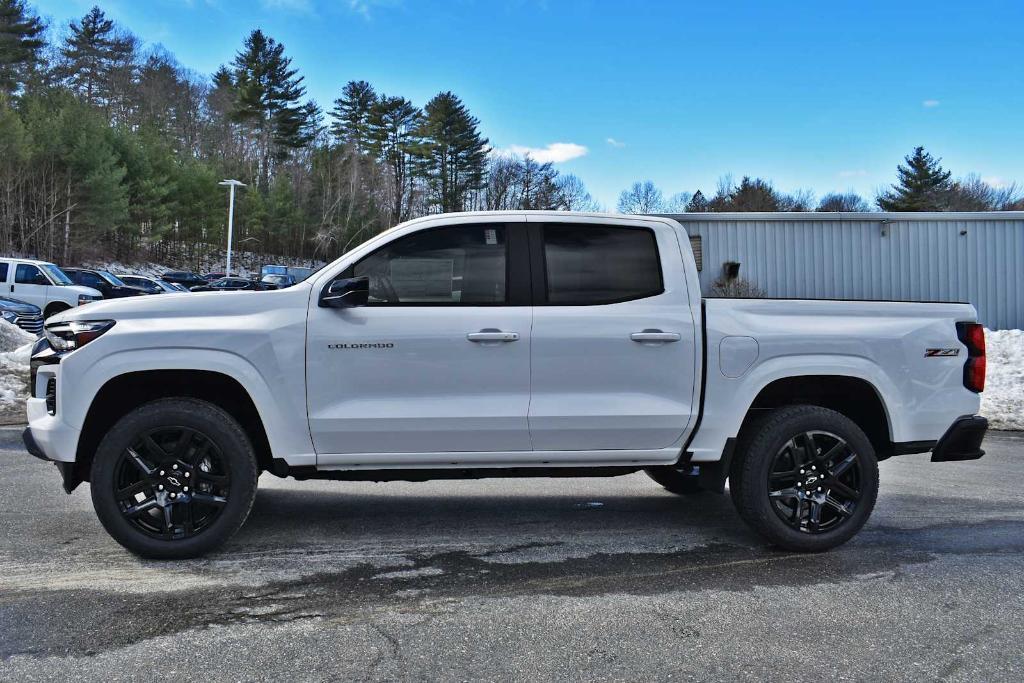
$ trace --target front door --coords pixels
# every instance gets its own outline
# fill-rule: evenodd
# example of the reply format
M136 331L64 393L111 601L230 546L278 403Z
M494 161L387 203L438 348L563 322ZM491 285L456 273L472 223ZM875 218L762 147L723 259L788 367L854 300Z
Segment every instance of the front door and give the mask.
M51 285L49 280L38 267L32 264L16 264L13 283L9 285L11 297L37 306L42 309L46 307L48 289Z
M645 227L627 222L607 225L565 222L531 226L530 236L535 245L535 286L539 293L534 319L532 345L532 396L529 421L534 448L541 451L656 450L669 448L681 440L694 415L698 335L690 307L681 255L675 232L664 223Z
M398 237L357 262L339 275L370 278L370 300L367 306L343 309L317 307L315 292L308 318L307 345L308 416L319 465L428 464L451 465L484 453L531 450L527 418L530 395L531 309L527 294L524 299L511 284L513 242L525 244L524 224L464 224L430 228Z

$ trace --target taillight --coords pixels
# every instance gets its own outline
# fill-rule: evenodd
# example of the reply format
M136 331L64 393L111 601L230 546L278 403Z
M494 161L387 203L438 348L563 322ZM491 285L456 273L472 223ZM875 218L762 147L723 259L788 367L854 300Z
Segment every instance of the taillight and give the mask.
M964 365L963 380L964 386L975 393L980 393L984 390L986 369L986 355L984 331L983 326L978 323L957 323L958 338L968 348L968 357Z

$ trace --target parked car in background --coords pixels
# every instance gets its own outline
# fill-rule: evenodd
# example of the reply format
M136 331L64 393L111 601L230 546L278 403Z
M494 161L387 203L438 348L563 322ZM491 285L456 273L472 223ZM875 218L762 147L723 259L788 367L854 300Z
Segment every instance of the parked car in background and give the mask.
M41 309L37 306L8 297L0 296L0 317L24 330L33 334L40 335L43 330L43 317Z
M267 289L261 282L238 277L225 277L203 285L192 287L189 291L196 292L219 291L243 291L247 290L260 291Z
M100 291L90 287L76 285L62 270L53 263L28 259L0 258L0 293L39 307L46 318L70 308L104 299Z
M160 279L145 276L122 274L116 276L127 285L141 289L150 294L171 293L179 293L185 291L189 290L182 286L169 283Z
M168 271L161 274L161 279L169 283L176 284L180 284L187 288L207 284L206 280L196 273L188 271Z
M297 281L294 275L286 274L267 274L262 277L260 281L265 289L283 289L295 285Z
M75 284L86 286L100 291L104 299L112 299L144 295L150 293L142 289L130 286L109 272L97 269L73 268L63 268L64 272L68 275Z
M202 275L202 278L207 282L211 282L227 277L226 273L222 272L210 272Z

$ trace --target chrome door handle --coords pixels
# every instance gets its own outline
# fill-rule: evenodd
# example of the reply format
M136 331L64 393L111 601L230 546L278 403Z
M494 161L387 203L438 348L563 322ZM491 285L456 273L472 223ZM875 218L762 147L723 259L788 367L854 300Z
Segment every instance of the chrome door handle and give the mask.
M677 333L665 332L654 329L650 329L640 332L632 333L630 336L631 340L642 343L661 343L676 342L681 340L681 335Z
M469 341L474 342L512 342L519 340L519 334L512 332L506 332L498 330L480 330L482 331L468 333L466 336Z

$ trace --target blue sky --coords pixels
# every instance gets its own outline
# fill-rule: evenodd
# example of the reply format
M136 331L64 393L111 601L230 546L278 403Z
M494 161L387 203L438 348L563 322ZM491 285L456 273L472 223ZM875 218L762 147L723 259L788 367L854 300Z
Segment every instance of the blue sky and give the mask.
M205 74L230 61L251 28L259 27L282 43L306 79L307 91L327 109L347 80L367 79L381 92L404 95L421 105L439 91L452 89L465 101L496 148L535 149L535 157L556 159L558 169L578 174L599 201L613 209L618 193L634 181L651 178L667 195L700 188L710 195L723 174L763 176L783 190L855 190L867 196L893 180L896 163L916 145L923 144L957 175L975 172L997 184L1024 180L1024 1L962 0L661 2L580 0L102 0L97 4L148 43L164 45L186 66ZM97 0L29 0L60 32L69 18L82 15Z

